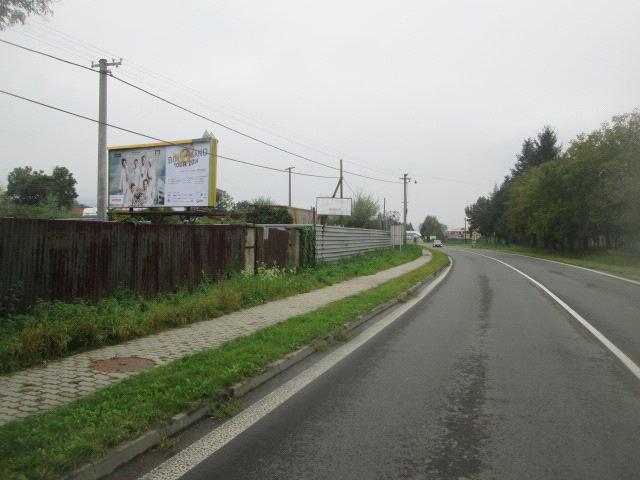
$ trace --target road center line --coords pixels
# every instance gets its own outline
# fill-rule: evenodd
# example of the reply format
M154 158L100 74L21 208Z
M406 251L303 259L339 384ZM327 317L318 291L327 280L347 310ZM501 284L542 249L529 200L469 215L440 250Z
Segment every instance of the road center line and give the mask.
M429 294L436 286L444 280L451 269L450 264L435 280L419 293L417 297L408 301L379 321L359 334L352 340L337 349L286 383L253 404L246 409L142 477L143 480L176 480L192 469L285 402L387 327Z
M548 295L561 306L576 320L581 324L598 340L612 353L640 380L640 368L623 352L617 347L606 337L578 313L545 286L522 271L505 262L494 257L474 252L469 253L487 258L500 263L515 271L530 281Z

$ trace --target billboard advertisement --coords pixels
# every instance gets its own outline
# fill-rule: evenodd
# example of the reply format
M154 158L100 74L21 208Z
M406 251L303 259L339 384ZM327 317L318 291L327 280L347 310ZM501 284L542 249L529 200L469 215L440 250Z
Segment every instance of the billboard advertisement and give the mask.
M164 143L109 147L109 208L178 207L216 206L217 139L205 138Z
M316 197L316 211L318 215L351 216L352 203L352 199L350 198Z

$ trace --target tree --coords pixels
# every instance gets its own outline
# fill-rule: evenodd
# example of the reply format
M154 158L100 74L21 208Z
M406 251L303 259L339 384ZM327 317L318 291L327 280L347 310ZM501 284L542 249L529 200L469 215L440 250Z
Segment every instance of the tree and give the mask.
M246 216L246 221L250 223L261 224L289 224L293 223L293 218L286 208L282 207L278 207L268 204L263 203L261 204L257 204L249 210Z
M428 239L432 236L434 236L439 239L444 238L446 233L446 227L444 224L440 223L436 216L426 215L424 222L420 226L420 232L423 238Z
M379 203L375 198L368 194L361 192L357 192L352 204L352 214L348 217L336 217L331 219L331 223L340 223L347 227L374 229L380 228L379 211Z
M382 214L380 214L380 218L383 218L385 226L388 227L392 225L397 225L401 223L401 216L400 212L396 210L391 210L393 211L386 211L385 214L385 218L382 217Z
M216 189L216 208L220 210L226 211L230 211L234 209L234 205L233 198L227 191L220 189Z
M0 31L4 30L8 27L18 23L24 24L28 16L33 15L53 15L50 5L54 0L0 0Z
M70 208L73 204L74 199L78 196L75 189L76 181L67 168L56 166L51 175L47 175L41 170L37 171L28 166L15 168L9 173L6 196L13 203L28 205L42 205L46 203L59 208Z
M78 195L75 189L77 182L66 167L56 166L53 171L50 177L50 188L48 197L57 204L58 208L71 208Z
M524 140L521 151L517 156L516 164L512 170L512 176L516 177L522 174L528 169L542 164L549 161L557 160L561 155L562 150L561 146L557 144L557 136L554 130L549 126L545 126L537 135L536 139L528 138Z
M31 205L37 205L43 202L48 191L49 178L42 170L36 171L28 166L26 167L16 167L8 174L7 189L6 196L12 203Z

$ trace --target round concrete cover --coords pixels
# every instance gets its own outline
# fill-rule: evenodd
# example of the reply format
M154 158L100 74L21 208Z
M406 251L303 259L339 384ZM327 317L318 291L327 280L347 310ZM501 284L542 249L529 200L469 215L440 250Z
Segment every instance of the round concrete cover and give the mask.
M94 368L97 370L110 373L115 372L135 372L149 368L155 365L155 362L149 359L133 356L127 357L117 357L101 360L94 362Z

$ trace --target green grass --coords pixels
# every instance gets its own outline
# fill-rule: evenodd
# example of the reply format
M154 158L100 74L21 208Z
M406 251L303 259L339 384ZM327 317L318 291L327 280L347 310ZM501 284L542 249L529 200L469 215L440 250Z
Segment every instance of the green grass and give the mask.
M99 458L112 448L167 422L176 414L198 406L206 399L219 399L224 402L227 389L234 384L262 372L272 362L330 332L341 329L345 324L382 303L394 298L432 273L438 271L448 264L448 256L435 250L432 261L426 265L368 291L336 302L308 314L298 316L245 337L238 338L217 348L204 351L140 374L64 406L0 426L0 478L8 480L17 479L49 479L56 478L88 462Z
M295 273L277 269L259 269L256 275L235 274L231 279L218 282L205 282L194 292L181 291L151 299L146 299L123 291L94 305L81 302L74 303L48 302L39 303L30 314L15 315L0 321L0 373L7 373L79 352L119 343L168 329L218 317L227 313L337 283L357 276L371 274L413 260L422 254L419 247L411 246L401 251L388 249L372 252L331 264L324 264Z
M481 249L486 249L508 253L525 255L558 261L587 268L600 270L629 277L640 281L640 253L631 251L619 250L591 250L578 252L554 251L515 245L507 246L501 245L485 244L480 241L474 248ZM449 246L468 248L472 247L469 241L466 245L462 243L449 244Z

